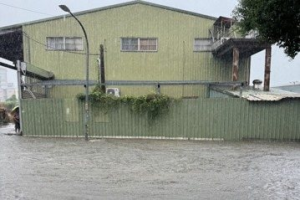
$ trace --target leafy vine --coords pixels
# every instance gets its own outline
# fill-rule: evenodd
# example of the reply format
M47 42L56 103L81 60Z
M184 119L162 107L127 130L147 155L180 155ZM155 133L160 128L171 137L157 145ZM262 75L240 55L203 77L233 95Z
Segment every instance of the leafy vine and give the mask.
M142 114L146 114L150 120L156 119L163 114L168 112L171 104L175 99L172 98L165 95L159 94L149 94L144 96L134 97L132 96L116 97L110 94L106 94L102 92L98 86L96 86L89 96L89 100L92 106L96 106L108 112L109 111L116 108L120 105L128 105L129 109L135 113ZM78 94L77 97L78 100L83 101L85 100L85 94Z

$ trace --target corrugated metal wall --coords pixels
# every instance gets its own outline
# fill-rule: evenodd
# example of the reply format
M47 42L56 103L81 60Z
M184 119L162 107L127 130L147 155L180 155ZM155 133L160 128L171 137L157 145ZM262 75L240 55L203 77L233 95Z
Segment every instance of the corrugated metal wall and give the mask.
M300 105L299 100L286 100L278 102L249 102L245 100L231 98L225 99L201 99L185 99L172 105L170 112L153 121L149 121L144 115L139 115L131 112L126 106L107 112L95 107L91 108L89 128L91 138L112 137L119 137L124 138L128 137L143 138L151 137L160 138L211 139L239 140L244 139L267 139L290 140L300 140ZM22 106L23 130L25 136L70 137L83 137L83 104L74 99L44 99L42 100L22 100Z
M99 56L99 45L103 44L105 48L105 72L107 81L119 80L138 81L150 80L183 81L196 80L219 81L231 81L232 73L232 58L224 59L218 59L213 56L211 52L194 52L194 38L209 38L209 31L216 19L214 19L191 15L185 13L172 11L151 6L137 4L134 5L88 13L84 15L79 15L78 17L86 29L90 45L90 80L97 80L98 74L98 66L97 59ZM24 36L24 52L26 60L37 66L54 73L56 79L85 79L85 55L84 51L72 53L64 51L52 51L45 49L46 37L82 37L82 32L76 21L71 17L63 18L23 26L27 36ZM158 52L121 52L121 37L129 37L158 38ZM168 90L169 95L176 97L189 96L196 96L205 97L205 91L198 87L194 86L189 87L182 92L182 86L178 86L172 91ZM239 75L239 80L248 82L250 63L250 58L240 58ZM60 88L53 88L51 93L52 97L61 98L65 98L64 93L57 91ZM128 94L137 93L140 95L144 94L144 91L131 90L133 88L125 88L122 94Z

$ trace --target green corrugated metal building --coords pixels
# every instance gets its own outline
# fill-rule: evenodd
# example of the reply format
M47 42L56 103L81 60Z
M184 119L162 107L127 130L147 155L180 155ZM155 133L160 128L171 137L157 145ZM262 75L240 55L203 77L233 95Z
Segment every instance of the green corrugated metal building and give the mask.
M222 17L217 18L141 1L131 2L75 13L85 28L90 46L89 58L90 66L90 84L97 84L101 76L99 57L100 44L104 46L104 57L106 86L120 89L122 95L144 95L155 91L174 97L185 97L182 101L170 106L170 112L150 124L147 116L135 114L124 105L110 112L104 111L90 104L90 113L84 113L86 107L74 97L85 91L83 86L86 82L86 51L84 34L75 19L68 14L43 20L0 28L0 57L13 61L19 60L27 65L18 72L29 77L23 85L19 81L19 86L25 88L28 96L47 97L47 99L27 99L23 96L20 104L22 112L21 117L23 134L27 136L80 137L89 126L89 136L97 138L111 137L116 138L166 138L235 140L248 139L276 139L299 140L299 96L292 94L273 94L269 87L271 49L270 44L264 43L250 36L242 37L236 33L233 19ZM264 92L244 90L249 83L251 55L266 49ZM240 86L241 90L233 90Z
M232 19L226 18L217 18L142 1L132 1L132 2L115 5L77 13L74 15L82 22L87 33L90 46L90 79L97 81L99 76L99 45L104 44L105 76L107 81L189 81L193 80L225 82L233 80L233 60L232 49L227 52L218 52L214 45L218 41L222 43L232 36ZM0 29L4 36L8 37L8 30L13 30L15 36L19 38L19 56L20 60L51 72L55 75L55 80L85 80L85 42L82 31L77 22L69 15L61 16ZM206 93L205 87L197 86L179 86L171 88L167 87L162 88L162 93L176 97L189 96L203 97ZM238 71L234 80L249 82L250 70L250 57L254 52L245 55L241 50L238 60ZM83 88L68 87L67 92L65 87L52 87L48 93L48 97L56 97L61 98L75 96L79 91L83 91ZM119 86L122 95L139 95L151 92L154 87L132 88ZM10 59L16 59L11 55L3 55ZM264 48L259 49L251 48L256 52Z

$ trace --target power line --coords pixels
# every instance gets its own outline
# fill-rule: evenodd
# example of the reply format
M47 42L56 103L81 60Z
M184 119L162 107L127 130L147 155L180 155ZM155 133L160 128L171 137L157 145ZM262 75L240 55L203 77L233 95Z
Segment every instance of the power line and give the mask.
M3 3L0 2L0 4L5 6L18 9L26 11L35 13L49 16L54 17L54 15L50 15L50 14L37 11L31 10L28 9L15 6ZM23 33L26 37L35 42L41 45L46 47L47 49L48 47L49 46L45 44L32 38L23 31ZM76 52L64 51L63 52L72 54L87 55L84 53ZM90 53L89 55L96 55L98 56L99 54Z
M18 9L26 11L35 13L49 16L53 17L53 15L50 15L50 14L37 11L31 10L28 9L15 6L3 3L0 3L2 5L9 7Z

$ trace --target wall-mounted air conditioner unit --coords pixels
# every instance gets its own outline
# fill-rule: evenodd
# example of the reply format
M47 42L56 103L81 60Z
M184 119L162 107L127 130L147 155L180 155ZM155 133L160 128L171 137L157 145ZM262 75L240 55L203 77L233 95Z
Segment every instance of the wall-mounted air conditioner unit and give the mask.
M106 90L106 94L115 95L113 96L120 97L120 92L118 88L107 88Z

